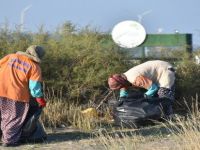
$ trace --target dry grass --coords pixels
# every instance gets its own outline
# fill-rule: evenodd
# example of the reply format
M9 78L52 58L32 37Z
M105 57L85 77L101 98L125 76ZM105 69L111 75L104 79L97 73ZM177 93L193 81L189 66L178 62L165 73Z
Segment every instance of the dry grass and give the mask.
M109 150L123 150L121 149L128 150L136 150L138 148L138 144L145 141L145 138L141 136L137 136L133 134L131 135L127 135L126 133L114 134L110 134L106 131L101 131L98 136L99 136L97 142L103 145L104 149Z
M175 116L174 119L161 124L162 127L166 128L169 132L168 134L161 134L156 136L153 133L151 134L155 136L143 136L139 131L136 135L136 132L134 131L128 134L122 129L118 134L110 134L106 131L100 132L98 136L98 143L102 143L100 144L104 146L104 149L111 150L135 150L139 149L148 150L199 150L200 148L200 113L198 109L198 96L195 103L192 106L189 111L190 113L186 116Z
M95 107L94 103L83 105L77 104L69 100L62 97L62 88L61 90L57 92L52 88L53 89L47 89L48 92L44 93L46 94L45 96L47 101L47 105L45 108L41 117L41 119L45 126L50 127L54 127L54 128L62 126L71 126L78 129L85 131L93 131L95 128L100 127L102 122L105 122L109 124L109 122L112 118L110 113L110 109L106 107L105 106L103 110L98 109L98 112L95 108ZM82 112L82 111L87 109L88 108L94 108L94 110L96 110L96 112L95 116L91 117L92 116L85 116ZM102 114L103 111L103 116Z
M86 131L90 131L96 127L97 125L97 121L92 120L95 118L90 118L84 117L81 113L82 107L75 104L69 104L69 102L66 102L62 100L56 99L58 100L54 99L52 100L48 100L48 103L41 118L45 125L49 127L54 127L65 126L69 126L69 125L75 128L77 128Z
M182 118L177 117L177 122L173 122L171 121L164 125L167 128L171 131L171 133L167 135L149 136L143 136L139 134L135 134L135 132L132 132L132 134L126 134L122 130L120 134L111 134L104 132L105 133L100 133L98 139L97 143L99 143L107 150L135 150L139 149L148 150L199 150L200 148L200 131L199 133L200 121L198 120L188 119L184 121L180 119Z
M112 150L136 150L138 149L149 150L199 150L200 148L200 113L198 108L199 100L198 95L196 98L189 101L193 101L192 105L188 106L188 113L185 117L180 116L176 116L173 120L164 122L159 125L168 130L167 134L162 133L155 135L154 127L150 127L153 133L147 136L140 133L139 129L134 129L130 132L124 132L126 129L123 128L117 131L112 125L108 128L106 128L98 132L95 139L92 140L95 145L103 149ZM48 103L46 107L42 116L42 119L45 125L49 126L56 127L63 124L67 126L70 125L83 131L94 133L94 129L98 129L102 127L102 120L98 118L89 118L82 116L81 112L84 108L75 104L71 103L66 100L60 99L55 97L48 99ZM107 120L104 118L109 125L108 120L112 118L110 118ZM157 129L156 133L159 133L159 129ZM108 111L108 117L110 116Z
M177 145L182 149L189 150L199 150L200 148L200 115L199 108L198 104L199 104L198 100L199 100L197 95L195 100L195 102L193 98L193 102L190 108L188 105L189 113L185 118L180 117L176 117L176 123L169 121L167 125L171 126L172 132L174 136L175 136L177 141Z

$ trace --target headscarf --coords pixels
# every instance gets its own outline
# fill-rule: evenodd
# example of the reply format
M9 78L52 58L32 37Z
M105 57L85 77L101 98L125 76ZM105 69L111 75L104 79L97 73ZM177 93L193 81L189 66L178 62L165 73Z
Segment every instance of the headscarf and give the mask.
M36 45L31 45L31 46L27 48L26 52L18 51L17 54L20 54L25 55L32 59L33 60L38 63L41 63L41 60L45 54L45 53L44 49L40 46Z
M115 90L117 90L121 88L125 88L129 86L131 86L131 84L126 78L123 74L115 74L111 76L110 76L108 80L108 84L110 88L110 89Z

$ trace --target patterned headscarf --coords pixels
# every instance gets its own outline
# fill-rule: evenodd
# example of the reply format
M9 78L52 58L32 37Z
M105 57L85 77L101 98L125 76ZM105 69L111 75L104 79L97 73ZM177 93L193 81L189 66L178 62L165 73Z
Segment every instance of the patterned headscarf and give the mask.
M127 81L125 76L121 74L115 74L111 76L110 76L108 80L108 84L110 88L110 89L115 90L117 90L121 88L130 86L131 84L131 83Z

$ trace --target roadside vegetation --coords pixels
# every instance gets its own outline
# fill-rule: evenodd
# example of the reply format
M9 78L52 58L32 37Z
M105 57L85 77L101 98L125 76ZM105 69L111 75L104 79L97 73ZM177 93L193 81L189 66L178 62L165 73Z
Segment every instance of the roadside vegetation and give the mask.
M17 29L13 31L9 30L8 25L0 29L0 56L1 58L7 54L19 51L24 51L29 45L36 44L42 45L47 51L44 61L41 65L43 73L45 97L48 103L41 117L42 121L46 127L72 126L89 132L102 127L106 123L111 125L109 122L110 117L109 110L105 104L103 109L104 113L99 115L100 117L93 120L84 118L81 114L81 110L91 107L96 107L108 92L107 77L114 73L120 73L137 64L145 60L144 59L139 61L126 61L131 59L130 55L123 51L113 43L109 34L102 33L89 26L79 29L70 22L66 22L56 29L55 32L51 33L45 30L42 25L36 33L28 32L22 33ZM175 147L182 149L199 149L199 129L200 127L198 106L199 107L198 96L200 93L200 66L194 63L194 60L187 53L180 50L181 53L174 54L180 60L178 61L170 60L176 67L176 73L177 77L176 84L176 97L175 112L183 112L189 114L184 120L177 118L176 123L170 122L163 125L171 131L170 133L171 137L176 140ZM107 134L99 132L98 135L99 142L107 149L138 149L142 143L148 142L150 138L145 138L140 135L135 135L129 136L125 134L121 134L121 137L117 137ZM195 52L200 55L200 50ZM174 128L178 130L170 130ZM165 136L161 134L160 137ZM108 129L112 130L112 127Z

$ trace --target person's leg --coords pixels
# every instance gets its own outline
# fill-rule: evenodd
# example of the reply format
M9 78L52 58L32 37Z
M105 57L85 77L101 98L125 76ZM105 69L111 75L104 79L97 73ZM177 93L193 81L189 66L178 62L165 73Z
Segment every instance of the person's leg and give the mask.
M1 108L2 108L1 112L2 120L1 125L2 133L2 141L3 143L8 145L11 144L15 144L19 141L21 134L21 130L25 119L29 108L29 103L18 102L13 100L10 100L5 98L2 100L2 104Z
M169 116L173 114L173 110L172 105L171 103L170 105L166 106L165 115L168 116Z
M1 114L2 106L2 102L3 98L1 96L0 99L0 123L2 123L1 119L2 121L1 117L2 118L1 116L2 112ZM1 127L0 135L2 136L2 129Z
M169 116L173 114L173 110L172 106L174 102L174 92L175 94L174 90L175 92L174 86L170 89L161 87L158 91L158 97L161 98L166 98L171 102L169 104L165 106L164 112L166 116Z

